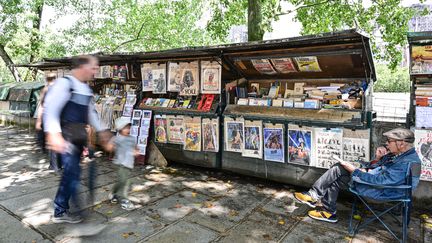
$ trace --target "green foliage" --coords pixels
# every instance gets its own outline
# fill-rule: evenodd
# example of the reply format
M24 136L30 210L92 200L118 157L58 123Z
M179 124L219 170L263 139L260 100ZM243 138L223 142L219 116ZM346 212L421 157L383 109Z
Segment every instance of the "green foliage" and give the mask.
M399 67L392 71L387 65L382 64L378 64L376 67L377 81L374 86L374 92L410 92L410 79L409 72L408 68L404 67Z

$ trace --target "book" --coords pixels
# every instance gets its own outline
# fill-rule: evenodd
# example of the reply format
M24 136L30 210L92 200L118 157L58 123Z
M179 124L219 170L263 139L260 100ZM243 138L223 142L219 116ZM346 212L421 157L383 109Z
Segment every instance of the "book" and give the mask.
M152 106L153 102L153 98L148 98L146 101L145 105L148 106Z
M296 101L295 103L294 101L294 107L297 108L304 108L304 102L299 101L301 102Z
M203 98L204 101L202 106L201 109L201 110L206 111L210 111L210 110L212 107L213 102L215 95L211 94L207 94L207 97L205 99Z
M284 96L284 98L287 98L293 95L294 94L294 90L289 89L285 89Z
M190 104L191 100L187 99L189 100L184 100L182 107L183 108L188 108L189 104Z
M240 98L239 100L238 98L237 105L248 105L249 100L246 98Z
M292 107L290 108L294 107L294 100L292 99L286 99L285 101L284 99L283 106L284 107Z
M257 99L257 106L271 106L271 99Z
M305 99L304 104L304 108L313 109L319 109L320 104L319 100L311 99Z
M170 99L165 99L163 103L162 102L162 107L168 107L170 102Z
M268 96L271 98L277 98L278 96L279 90L279 86L271 86L270 90L269 91Z
M292 94L297 95L303 95L304 91L303 86L306 84L304 83L295 83L294 86L294 93Z
M279 99L273 99L272 104L272 106L278 107L282 107L283 105L283 100Z
M246 95L246 88L244 87L236 87L236 94L238 98L244 98L248 97Z
M169 102L168 106L169 108L173 108L174 105L176 100L174 99L170 99Z

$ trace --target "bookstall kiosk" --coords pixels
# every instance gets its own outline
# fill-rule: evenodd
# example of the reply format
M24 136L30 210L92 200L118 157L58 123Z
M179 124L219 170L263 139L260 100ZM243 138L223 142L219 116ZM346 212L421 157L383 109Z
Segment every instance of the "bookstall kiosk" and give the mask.
M224 60L237 70L240 79L226 84L227 105L223 113L224 123L223 137L222 169L239 173L302 186L310 185L336 161L331 156L337 156L347 161L370 160L370 140L373 115L371 111L370 100L375 73L373 61L368 38L354 30L339 32L246 44L241 46L225 47L224 52Z
M410 32L408 36L410 59L411 96L411 102L409 116L407 120L409 125L415 130L415 148L422 162L422 167L419 188L415 191L423 196L428 195L429 199L431 194L430 181L432 181L432 32Z

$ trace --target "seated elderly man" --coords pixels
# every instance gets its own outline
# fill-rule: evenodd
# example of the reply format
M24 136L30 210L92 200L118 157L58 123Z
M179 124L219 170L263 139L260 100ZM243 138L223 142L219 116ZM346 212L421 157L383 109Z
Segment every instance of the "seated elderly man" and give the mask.
M338 221L337 217L336 202L339 191L346 188L351 179L356 177L362 181L369 183L383 185L401 185L406 183L406 175L410 167L410 163L422 163L413 147L414 137L414 133L408 129L398 128L389 131L383 134L387 139L386 143L389 153L381 157L378 162L373 165L372 169L359 169L348 162L337 163L325 173L315 182L310 190L306 192L296 192L294 195L299 202L306 204L314 209L319 200L322 205L322 209L312 210L307 213L312 218L318 220L335 223ZM401 196L401 192L396 190L380 189L365 185L360 185L355 188L360 194L375 199L393 199ZM419 176L412 176L412 183L414 189L417 185L419 181Z

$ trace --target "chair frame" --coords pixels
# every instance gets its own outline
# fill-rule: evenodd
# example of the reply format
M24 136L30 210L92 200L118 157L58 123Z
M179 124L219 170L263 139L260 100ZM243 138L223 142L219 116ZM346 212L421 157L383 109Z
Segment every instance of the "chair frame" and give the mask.
M366 226L375 221L379 221L390 234L399 242L405 243L408 239L408 226L410 219L410 213L412 198L412 176L411 167L412 163L410 163L406 178L406 183L403 185L381 185L364 182L357 178L353 178L349 190L352 193L356 196L352 205L352 208L349 225L349 229L348 229L350 236L354 237L359 230L366 227ZM355 189L355 184L366 185L378 189L391 189L402 190L404 193L401 198L391 199L374 199L372 200L381 203L395 203L391 207L383 211L372 208L367 197L359 194ZM365 205L368 211L372 213L372 216L365 219L366 220L361 219L354 228L353 225L353 220L355 213L357 210L357 205L359 200ZM389 214L400 223L402 223L402 236L400 239L395 233L384 221L382 216ZM401 205L402 217L402 222L399 219L393 212L394 209L398 209Z

